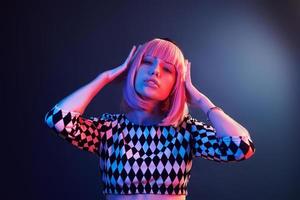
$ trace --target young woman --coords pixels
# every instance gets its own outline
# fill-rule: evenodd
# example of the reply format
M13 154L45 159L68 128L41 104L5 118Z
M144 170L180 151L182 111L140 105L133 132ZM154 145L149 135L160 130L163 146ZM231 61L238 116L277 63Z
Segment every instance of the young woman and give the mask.
M241 161L249 158L254 154L255 150L253 143L247 130L228 115L220 108L216 106L192 84L190 72L191 63L185 59L179 47L172 41L166 38L156 38L141 45L136 49L135 45L124 63L116 68L103 72L88 84L82 87L55 105L45 116L46 124L60 136L80 149L86 150L100 156L100 166L104 188L103 192L108 200L127 199L134 200L138 199L181 200L185 199L187 194L187 187L190 177L193 158L200 157L219 162L226 162ZM94 97L104 86L118 77L125 77L122 103L123 113L105 113L98 117L83 118L83 113L87 106ZM188 105L201 110L205 113L212 125L209 125L194 118L189 114Z

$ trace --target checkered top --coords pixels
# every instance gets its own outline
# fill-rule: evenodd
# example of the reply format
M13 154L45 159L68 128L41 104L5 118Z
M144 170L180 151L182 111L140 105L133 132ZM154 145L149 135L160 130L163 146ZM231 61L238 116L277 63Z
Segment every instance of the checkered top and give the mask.
M148 126L138 125L131 122L126 118L125 114L113 114L105 113L98 117L84 118L80 113L63 110L56 105L45 115L45 121L49 127L53 129L57 134L80 149L86 150L99 156L100 160L100 166L104 187L103 194L134 194L138 193L155 194L168 194L187 195L187 187L190 177L193 157L201 157L210 160L221 162L239 161L244 160L250 157L254 154L255 149L251 138L244 136L229 136L217 138L215 129L209 125L192 118L190 114L186 115L183 121L178 127L168 126Z

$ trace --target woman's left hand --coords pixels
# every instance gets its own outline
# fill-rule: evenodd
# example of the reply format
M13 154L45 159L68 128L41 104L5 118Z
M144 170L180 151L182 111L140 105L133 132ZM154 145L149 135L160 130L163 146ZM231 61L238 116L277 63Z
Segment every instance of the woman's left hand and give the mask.
M191 105L189 106L195 107L199 107L199 106L204 95L192 84L191 75L191 64L186 58L185 63L187 72L186 70L185 84L186 90L187 103Z

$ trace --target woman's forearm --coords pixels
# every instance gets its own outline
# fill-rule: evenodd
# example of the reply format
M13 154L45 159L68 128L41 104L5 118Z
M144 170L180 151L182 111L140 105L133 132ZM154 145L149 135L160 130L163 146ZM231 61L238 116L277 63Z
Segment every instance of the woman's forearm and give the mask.
M212 125L216 130L217 135L218 137L229 136L249 136L249 132L241 125L224 112L216 109L209 113L209 120L211 121ZM216 106L203 94L202 95L199 105L198 105L201 110L206 114L209 109L210 108Z
M109 80L107 76L107 72L102 72L104 73L99 74L96 78L86 85L83 86L60 101L57 105L58 106L62 109L75 112L84 113L85 110L88 105L98 92L108 83L109 83Z

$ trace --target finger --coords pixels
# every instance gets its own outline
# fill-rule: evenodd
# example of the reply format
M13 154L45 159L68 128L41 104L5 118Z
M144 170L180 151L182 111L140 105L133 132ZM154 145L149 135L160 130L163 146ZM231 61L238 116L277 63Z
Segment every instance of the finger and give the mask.
M136 46L134 45L131 50L130 53L127 58L125 62L126 63L128 63L134 53L136 49Z
M142 47L142 45L138 45L138 47L135 51L133 55L131 57L133 60L135 58Z
M187 64L188 60L186 58L184 62L187 67Z
M134 45L131 50L129 58L130 57L131 57L135 51L136 50L136 46Z
M142 45L138 45L137 49L135 45L135 49L131 52L130 57L133 57L139 50L141 46Z
M191 75L190 66L190 62L187 61L187 80L191 81L189 80L191 80Z
M136 52L140 51L138 50L141 49L142 45L138 45L138 49L137 47Z

